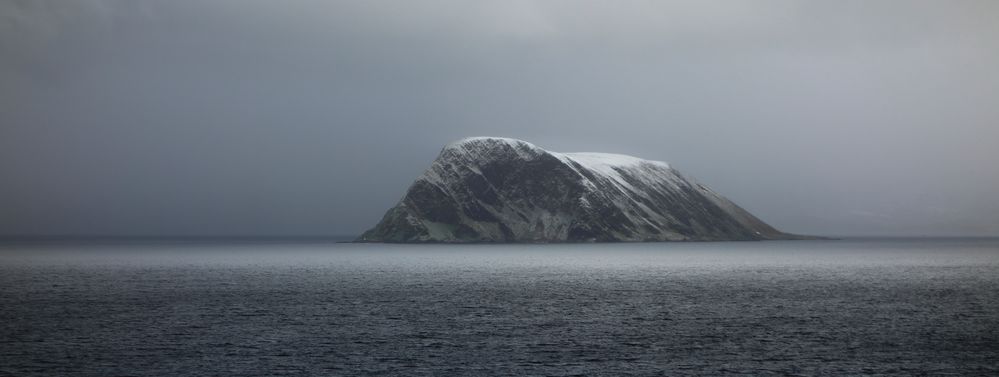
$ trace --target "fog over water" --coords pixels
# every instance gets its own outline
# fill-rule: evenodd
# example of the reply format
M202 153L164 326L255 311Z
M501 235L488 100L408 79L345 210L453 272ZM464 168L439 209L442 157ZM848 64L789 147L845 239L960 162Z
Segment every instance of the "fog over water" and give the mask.
M355 235L376 222L447 142L470 135L517 137L556 151L614 152L667 161L784 231L807 234L932 235L999 235L999 71L999 2L989 1L629 1L230 1L0 0L0 219L0 235Z

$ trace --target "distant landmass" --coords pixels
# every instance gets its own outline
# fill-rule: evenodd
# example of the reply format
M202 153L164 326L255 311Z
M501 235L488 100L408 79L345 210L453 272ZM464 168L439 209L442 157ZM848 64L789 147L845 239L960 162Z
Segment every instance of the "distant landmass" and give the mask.
M558 153L545 150L525 141L499 137L473 137L446 145L430 168L411 185L403 199L386 213L379 223L358 238L358 242L420 243L529 242L706 241L802 239L807 237L784 233L772 227L709 188L681 174L664 162L645 160L625 155L598 153Z

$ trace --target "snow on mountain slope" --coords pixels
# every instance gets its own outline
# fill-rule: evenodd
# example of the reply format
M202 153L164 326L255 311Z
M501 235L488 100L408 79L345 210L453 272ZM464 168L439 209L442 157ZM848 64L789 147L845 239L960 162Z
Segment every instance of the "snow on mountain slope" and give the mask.
M553 153L521 140L493 137L474 137L460 140L445 146L428 170L413 183L400 203L388 211L380 223L357 239L362 242L577 242L786 239L795 237L778 231L710 189L683 176L664 162L646 160L626 155L598 153Z

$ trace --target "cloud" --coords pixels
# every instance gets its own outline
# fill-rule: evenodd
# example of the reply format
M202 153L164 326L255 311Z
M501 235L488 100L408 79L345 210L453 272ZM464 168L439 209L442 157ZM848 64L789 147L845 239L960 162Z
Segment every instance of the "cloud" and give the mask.
M497 135L523 138L554 150L626 153L670 162L784 230L802 233L927 233L998 232L996 213L982 208L999 189L994 140L999 140L998 76L999 3L993 1L817 2L782 1L353 1L43 1L0 1L0 174L7 182L0 189L0 232L167 233L353 233L375 222L446 142L466 136ZM891 215L891 221L862 213Z

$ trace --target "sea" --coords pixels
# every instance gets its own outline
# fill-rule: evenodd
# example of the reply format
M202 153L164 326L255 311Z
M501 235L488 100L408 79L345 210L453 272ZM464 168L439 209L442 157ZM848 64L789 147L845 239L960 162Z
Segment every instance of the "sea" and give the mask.
M432 376L917 375L999 376L999 239L845 239L835 240L739 242L575 244L431 245L350 244L321 241L183 240L0 242L0 376L301 376L378 375Z

